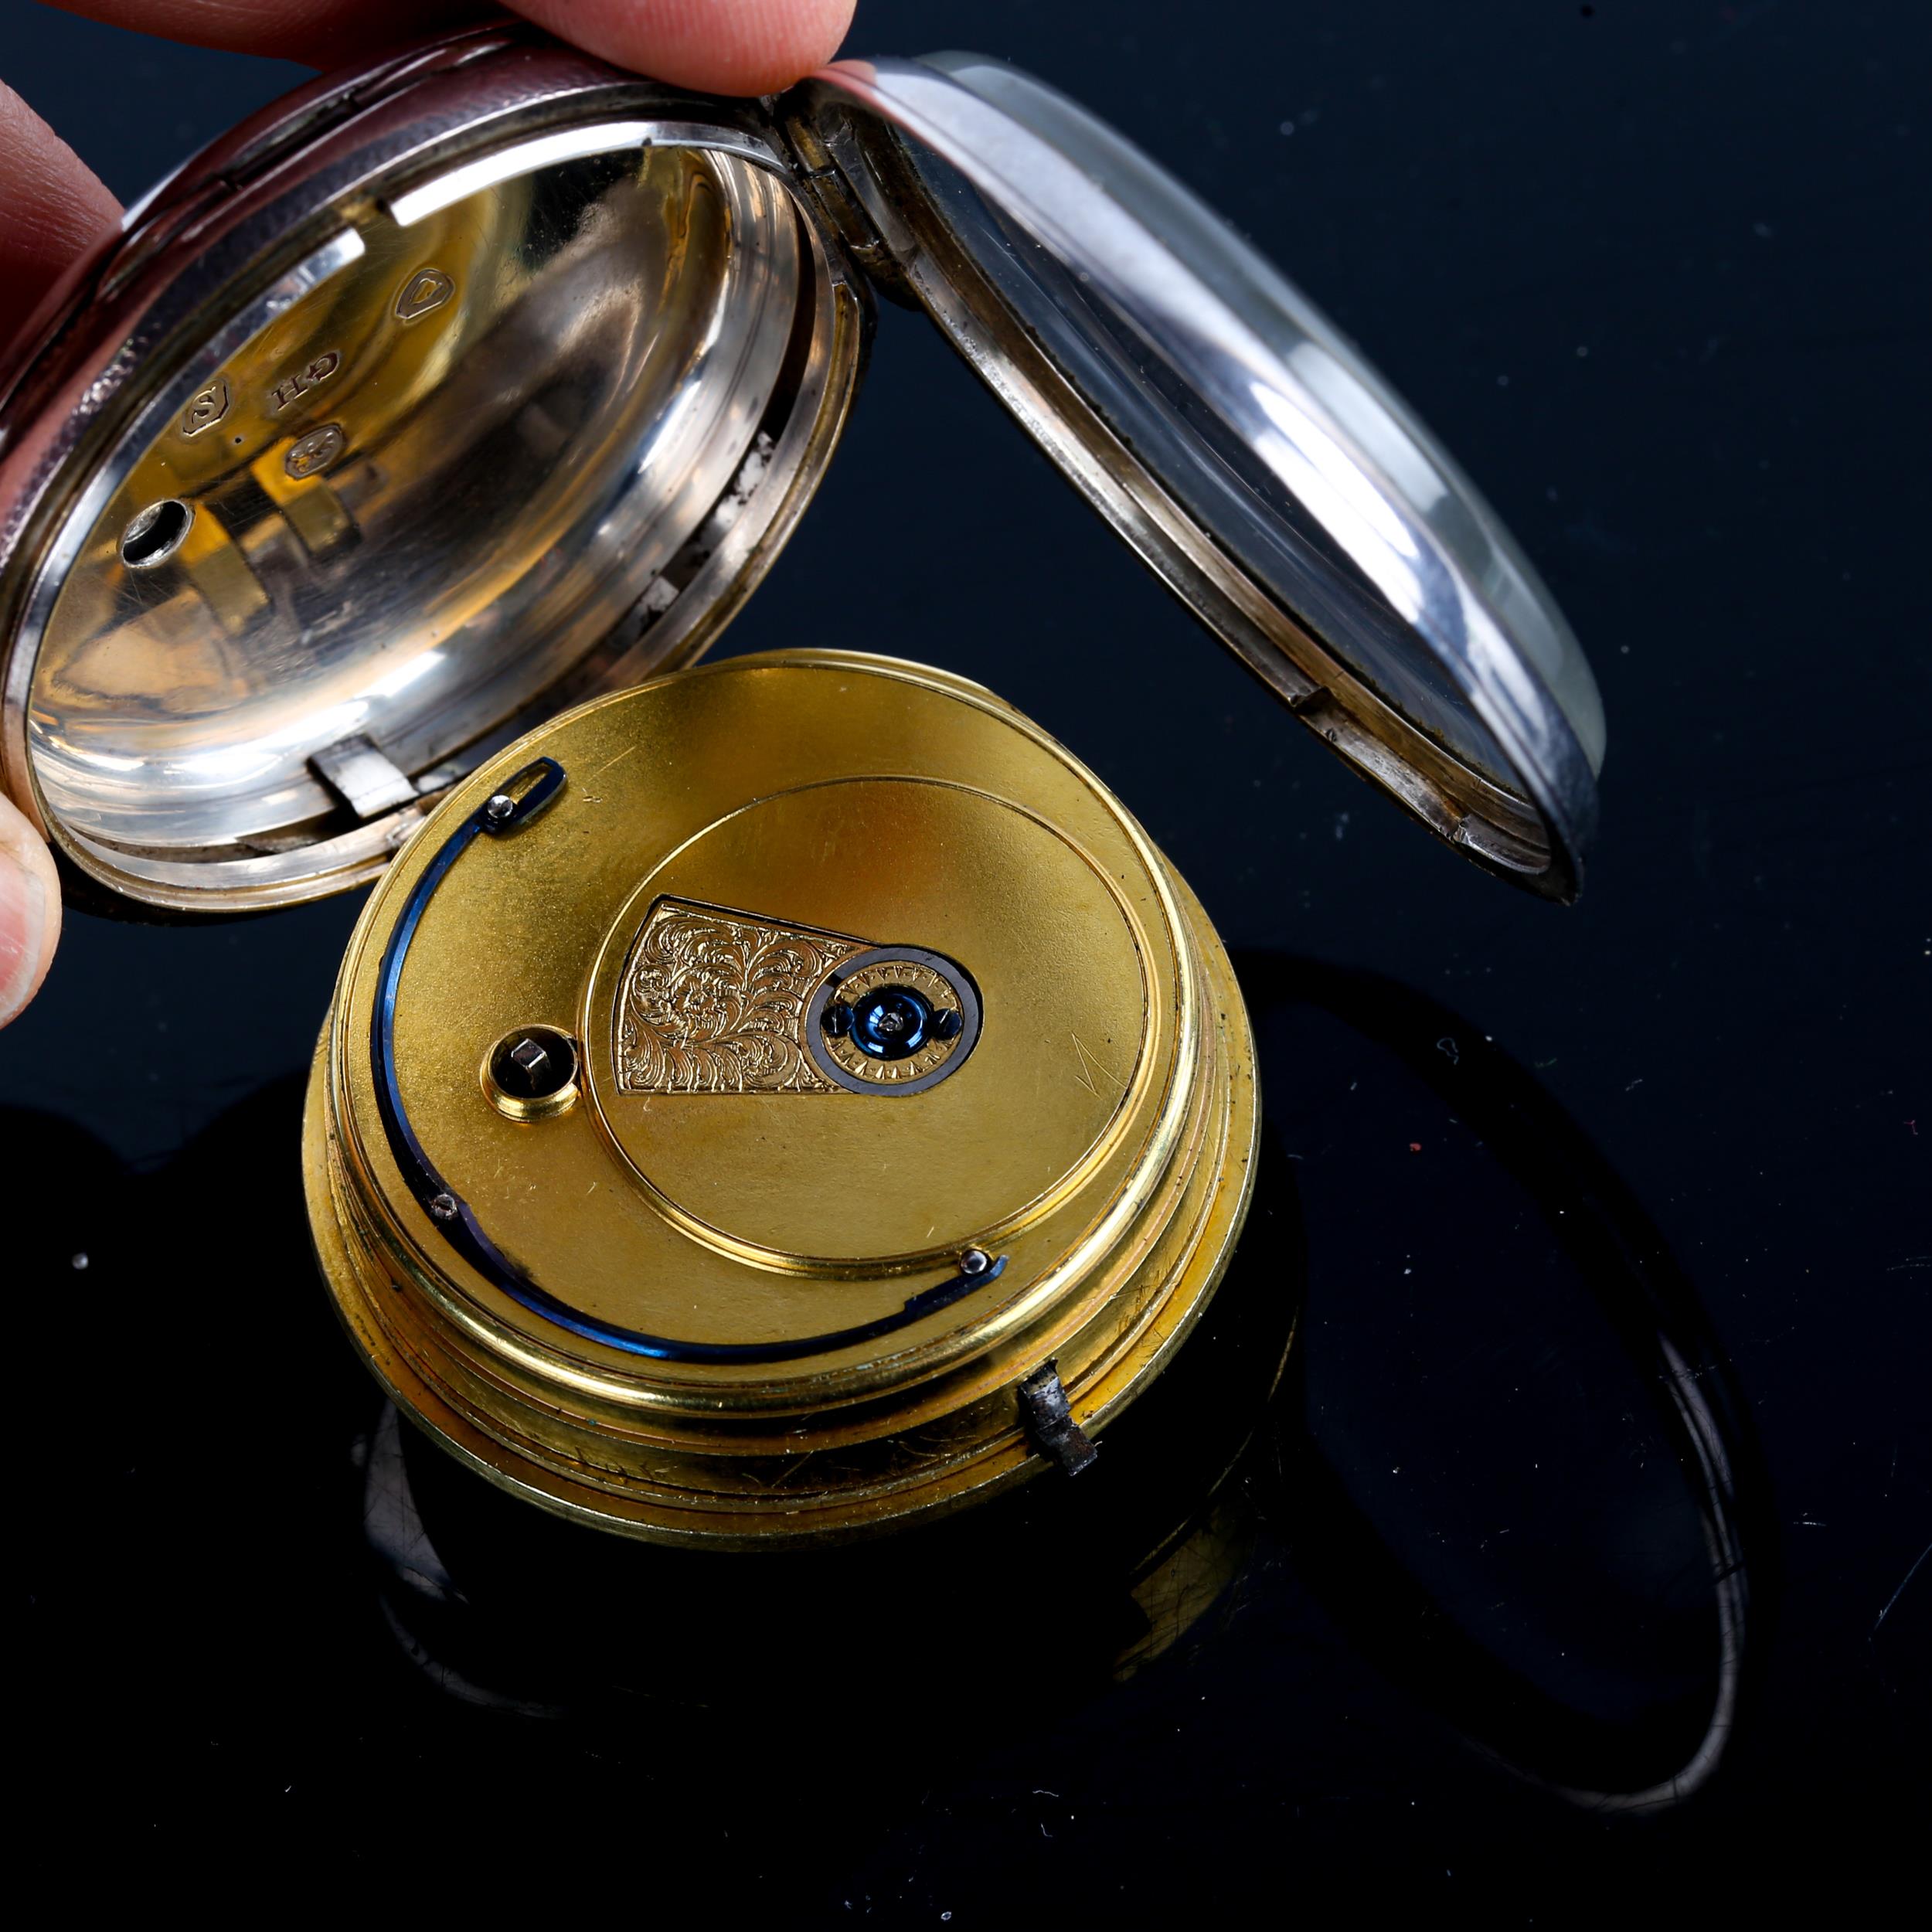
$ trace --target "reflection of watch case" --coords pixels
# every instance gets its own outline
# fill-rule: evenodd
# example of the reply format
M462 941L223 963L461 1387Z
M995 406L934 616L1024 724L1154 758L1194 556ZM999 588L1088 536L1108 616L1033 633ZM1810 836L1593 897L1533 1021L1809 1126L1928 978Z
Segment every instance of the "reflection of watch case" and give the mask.
M1058 1461L1070 1469L1183 1338L1218 1281L1244 1209L1255 1111L1247 1023L1218 940L1185 888L1098 782L997 699L940 672L812 648L681 676L761 578L823 473L858 381L873 284L923 307L1077 487L1220 636L1336 750L1481 866L1558 900L1573 896L1592 819L1603 726L1587 668L1532 572L1444 454L1304 300L1165 175L1070 104L1009 70L968 57L840 65L766 104L708 100L617 73L520 26L458 34L292 96L190 163L50 303L0 400L0 769L79 893L172 915L270 907L383 877L348 954L311 1097L310 1199L324 1267L359 1345L414 1416L492 1477L570 1515L660 1539L831 1536L951 1507Z

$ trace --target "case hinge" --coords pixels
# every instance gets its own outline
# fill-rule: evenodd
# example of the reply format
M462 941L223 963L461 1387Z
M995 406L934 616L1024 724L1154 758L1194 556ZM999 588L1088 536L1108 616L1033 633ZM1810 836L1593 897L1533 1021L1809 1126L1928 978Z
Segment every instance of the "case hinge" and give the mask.
M794 175L816 208L822 213L847 253L878 291L903 304L917 305L901 268L852 189L848 169L815 125L801 115L788 115L781 121L781 131L795 159Z

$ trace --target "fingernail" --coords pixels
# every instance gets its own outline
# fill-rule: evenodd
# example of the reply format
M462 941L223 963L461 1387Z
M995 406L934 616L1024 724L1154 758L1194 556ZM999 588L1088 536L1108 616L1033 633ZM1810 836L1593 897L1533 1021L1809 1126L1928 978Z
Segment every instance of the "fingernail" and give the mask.
M9 1022L25 1007L39 980L47 937L47 894L42 879L5 847L0 845L0 1026Z

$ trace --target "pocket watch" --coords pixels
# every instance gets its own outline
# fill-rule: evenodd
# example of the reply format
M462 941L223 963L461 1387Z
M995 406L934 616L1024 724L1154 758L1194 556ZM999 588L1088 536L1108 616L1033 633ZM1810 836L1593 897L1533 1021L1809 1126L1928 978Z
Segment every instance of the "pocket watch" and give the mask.
M1155 165L1059 94L980 57L844 62L763 103L713 99L621 73L519 24L456 33L314 84L242 124L128 213L121 235L51 296L0 382L0 773L83 900L155 917L258 911L372 883L315 1059L304 1157L317 1253L350 1336L409 1417L490 1480L562 1515L648 1540L723 1548L808 1545L934 1518L1046 1471L1078 1472L1199 1321L1242 1226L1257 1122L1249 1024L1222 944L1185 884L1093 774L998 698L873 636L691 669L764 576L830 461L860 378L876 293L924 310L1094 507L1328 746L1482 869L1557 901L1574 896L1592 825L1604 725L1587 665L1532 570L1447 457L1305 298Z

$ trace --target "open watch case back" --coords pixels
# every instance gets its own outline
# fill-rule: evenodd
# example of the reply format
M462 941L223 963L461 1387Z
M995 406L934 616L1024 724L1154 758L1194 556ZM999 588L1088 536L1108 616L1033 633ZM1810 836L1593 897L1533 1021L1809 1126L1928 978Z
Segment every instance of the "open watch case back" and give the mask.
M875 288L923 308L1091 504L1325 742L1480 866L1554 900L1573 897L1592 825L1604 726L1582 654L1529 567L1450 460L1301 294L1145 157L1056 93L975 56L839 63L768 103L712 100L620 73L520 26L452 36L304 89L221 140L128 216L122 236L51 298L0 389L0 771L83 899L164 917L263 910L379 880L346 957L311 1087L305 1163L318 1253L351 1335L411 1417L491 1479L566 1515L651 1539L742 1546L842 1537L952 1509L1054 1466L1077 1469L1199 1320L1240 1230L1255 1141L1253 1044L1224 951L1187 887L1093 774L995 697L940 670L815 648L688 672L769 568L830 461L862 369Z

